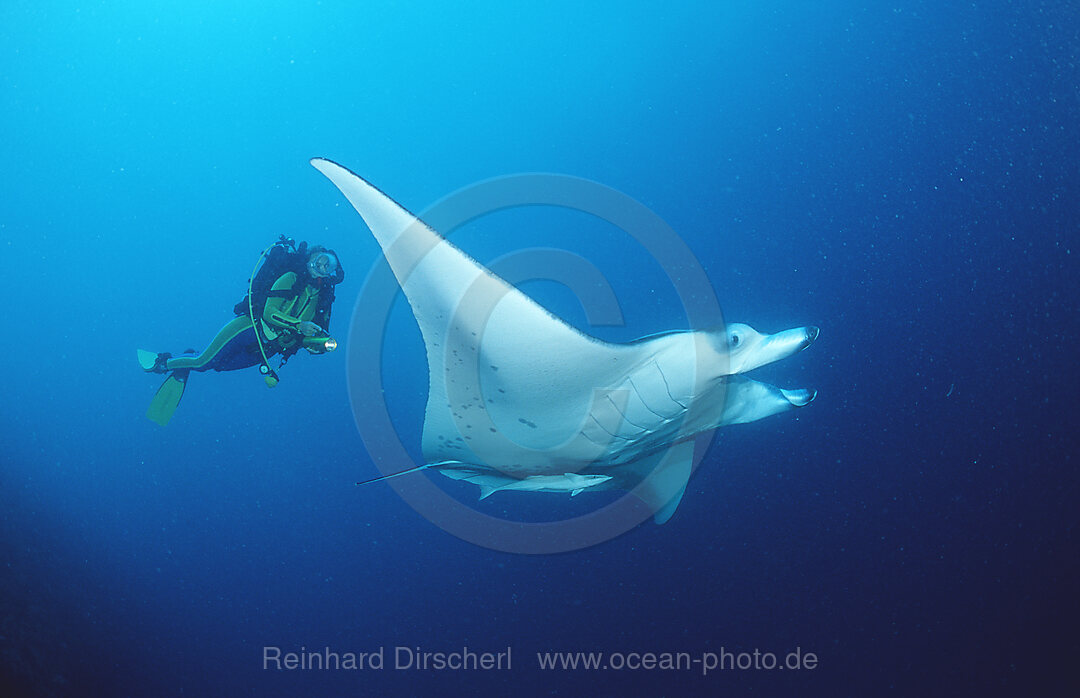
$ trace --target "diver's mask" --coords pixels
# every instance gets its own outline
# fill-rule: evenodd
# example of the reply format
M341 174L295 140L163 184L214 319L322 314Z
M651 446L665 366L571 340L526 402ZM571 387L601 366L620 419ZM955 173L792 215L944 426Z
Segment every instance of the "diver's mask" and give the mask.
M311 275L315 278L326 278L334 275L338 268L338 262L335 256L327 252L320 252L313 255L309 260L307 267Z

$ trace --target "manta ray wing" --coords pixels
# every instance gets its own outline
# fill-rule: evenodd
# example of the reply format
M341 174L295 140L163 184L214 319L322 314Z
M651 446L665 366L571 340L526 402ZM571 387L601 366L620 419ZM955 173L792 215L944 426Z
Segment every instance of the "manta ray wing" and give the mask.
M611 421L597 429L594 414L612 415L607 396L648 356L642 345L614 345L599 341L566 324L463 252L361 177L329 160L318 158L311 161L350 201L378 241L414 313L425 342L430 378L422 447L428 460L451 460L490 467L517 477L575 470L609 453L621 430L639 430L643 427L623 426Z

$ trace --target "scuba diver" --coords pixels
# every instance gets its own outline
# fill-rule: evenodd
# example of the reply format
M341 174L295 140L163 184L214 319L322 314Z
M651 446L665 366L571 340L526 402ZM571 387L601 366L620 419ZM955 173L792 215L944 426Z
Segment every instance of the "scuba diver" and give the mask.
M343 281L344 274L335 252L320 246L308 247L306 241L297 246L293 240L282 235L278 241L263 251L249 280L247 296L234 307L236 317L222 328L202 353L190 349L179 356L137 349L139 365L147 372L169 374L155 395L146 416L164 427L170 420L182 397L190 371L232 371L258 365L268 387L275 387L279 378L269 364L270 357L281 354L279 369L302 347L315 355L335 350L338 344L328 333L335 286Z

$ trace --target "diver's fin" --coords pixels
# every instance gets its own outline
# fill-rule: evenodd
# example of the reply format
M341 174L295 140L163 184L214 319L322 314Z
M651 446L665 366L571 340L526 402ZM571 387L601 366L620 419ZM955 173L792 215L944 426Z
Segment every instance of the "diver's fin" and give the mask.
M166 426L173 415L184 393L188 377L189 371L188 369L174 371L169 374L156 393L146 413L146 417L162 426Z
M137 352L138 361L142 370L149 372L153 371L158 366L158 353L146 350L138 349Z
M137 349L137 355L138 361L142 369L147 372L164 373L168 373L167 362L172 357L172 353L156 353L145 350ZM194 350L190 350L185 353L195 354Z

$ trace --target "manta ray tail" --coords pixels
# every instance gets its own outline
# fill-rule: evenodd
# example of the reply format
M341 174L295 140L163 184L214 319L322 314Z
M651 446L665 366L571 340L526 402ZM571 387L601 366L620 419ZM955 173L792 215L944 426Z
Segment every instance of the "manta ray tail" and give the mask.
M440 461L434 463L424 464L417 466L395 473L357 482L355 484L359 486L371 484L432 468L436 468L448 465L461 465L456 461Z

